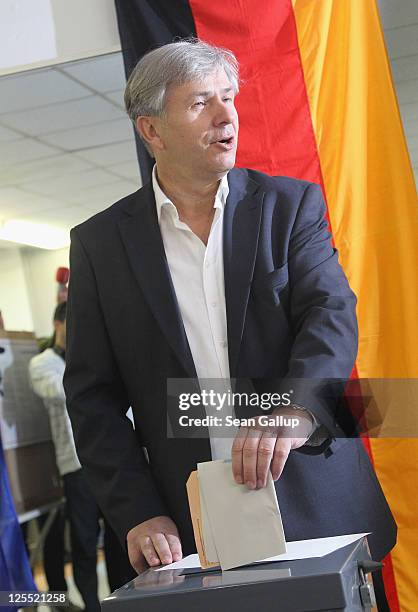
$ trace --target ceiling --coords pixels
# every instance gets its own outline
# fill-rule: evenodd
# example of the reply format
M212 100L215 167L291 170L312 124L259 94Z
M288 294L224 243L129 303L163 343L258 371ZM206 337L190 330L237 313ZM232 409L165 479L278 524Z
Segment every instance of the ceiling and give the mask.
M68 229L138 188L140 183L132 126L124 111L123 94L125 80L121 52L109 55L0 78L0 221L18 218ZM418 0L379 0L389 55L416 178L418 176Z
M140 186L140 179L132 126L124 111L123 103L124 73L121 53L108 55L0 79L0 159L0 219L5 220L13 217L68 228L84 220Z

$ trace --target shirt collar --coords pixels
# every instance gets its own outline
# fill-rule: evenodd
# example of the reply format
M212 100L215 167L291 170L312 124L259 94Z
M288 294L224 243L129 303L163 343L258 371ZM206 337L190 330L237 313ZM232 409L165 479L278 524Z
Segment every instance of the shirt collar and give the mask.
M162 208L165 204L175 208L174 204L162 190L157 179L156 168L156 164L155 164L152 171L152 185L155 198L158 222L160 222ZM228 172L221 180L215 197L214 208L224 208L229 192L229 186L227 178Z

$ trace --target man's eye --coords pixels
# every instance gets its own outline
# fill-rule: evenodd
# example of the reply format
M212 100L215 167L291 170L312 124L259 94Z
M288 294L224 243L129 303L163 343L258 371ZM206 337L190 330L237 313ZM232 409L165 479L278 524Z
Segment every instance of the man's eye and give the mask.
M203 101L199 101L193 104L194 107L204 106L205 104L205 102Z
M223 99L225 100L223 101L228 102L232 102L233 100L233 98L229 97Z

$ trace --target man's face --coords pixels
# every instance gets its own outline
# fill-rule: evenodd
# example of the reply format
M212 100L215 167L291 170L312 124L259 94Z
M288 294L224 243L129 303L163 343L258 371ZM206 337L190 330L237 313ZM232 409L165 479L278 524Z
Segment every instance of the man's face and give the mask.
M174 168L181 166L182 170L202 178L219 178L235 165L238 133L238 117L234 102L235 93L224 70L220 68L201 81L193 81L181 86L173 86L167 93L165 116L158 121L158 128L161 139L162 151L156 151L157 164L162 162L166 167Z

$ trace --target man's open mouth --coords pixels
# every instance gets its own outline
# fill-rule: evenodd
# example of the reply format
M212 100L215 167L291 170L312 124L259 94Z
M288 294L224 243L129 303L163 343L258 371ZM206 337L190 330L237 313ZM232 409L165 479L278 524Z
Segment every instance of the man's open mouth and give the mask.
M217 142L224 144L231 144L233 141L234 136L229 136L231 137L226 138L216 141Z
M226 137L212 142L211 145L215 145L220 146L225 150L230 150L234 148L235 144L235 138L233 134L232 136Z

